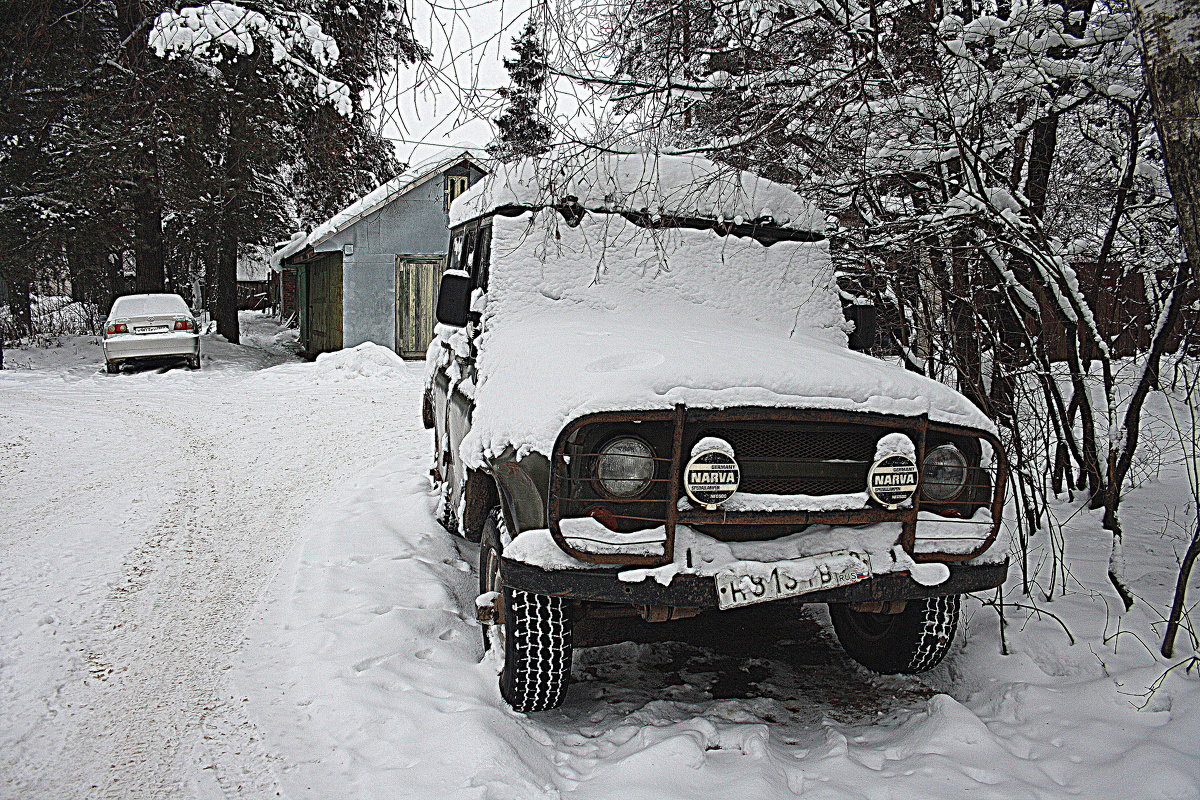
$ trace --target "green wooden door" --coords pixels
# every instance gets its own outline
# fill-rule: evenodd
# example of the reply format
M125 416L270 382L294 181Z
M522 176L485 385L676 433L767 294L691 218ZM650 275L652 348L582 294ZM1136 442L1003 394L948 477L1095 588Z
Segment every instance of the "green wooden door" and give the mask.
M342 289L342 271L341 254L337 253L309 264L307 285L309 332L309 351L311 355L342 349L343 343Z
M433 337L438 282L443 268L444 256L396 256L396 352L405 358L423 358Z

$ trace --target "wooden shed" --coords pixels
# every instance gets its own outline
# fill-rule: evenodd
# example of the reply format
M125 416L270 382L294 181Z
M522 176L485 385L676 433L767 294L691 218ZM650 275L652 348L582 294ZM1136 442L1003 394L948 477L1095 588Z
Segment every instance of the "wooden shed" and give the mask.
M448 212L450 202L488 172L477 150L456 150L453 154L422 163L360 199L307 234L299 235L277 253L275 260L284 271L294 271L301 346L309 357L370 341L391 348L405 358L422 358L433 336L435 295L448 245Z

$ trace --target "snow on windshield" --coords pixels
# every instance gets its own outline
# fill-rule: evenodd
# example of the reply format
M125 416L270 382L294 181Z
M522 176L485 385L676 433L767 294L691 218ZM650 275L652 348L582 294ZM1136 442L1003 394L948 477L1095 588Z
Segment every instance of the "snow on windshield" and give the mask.
M651 317L666 303L682 303L696 311L718 311L729 315L729 326L760 328L785 337L801 331L838 345L846 345L845 325L826 243L779 242L767 248L752 238L726 237L713 231L678 228L647 229L637 226L617 214L589 213L573 228L550 208L512 218L497 216L494 220L488 302L527 309L546 305L545 312L567 313L563 305L597 309L644 309Z
M825 216L817 207L787 187L750 173L694 156L656 156L649 154L593 156L582 162L570 159L528 159L496 167L495 171L459 197L451 208L451 225L456 225L504 205L547 206L573 199L587 209L621 210L739 222L770 218L775 224L797 230L819 232L826 228Z
M190 315L189 308L180 296L171 294L157 294L155 295L134 295L118 298L114 303L110 316L140 316L157 314L168 315L184 314Z

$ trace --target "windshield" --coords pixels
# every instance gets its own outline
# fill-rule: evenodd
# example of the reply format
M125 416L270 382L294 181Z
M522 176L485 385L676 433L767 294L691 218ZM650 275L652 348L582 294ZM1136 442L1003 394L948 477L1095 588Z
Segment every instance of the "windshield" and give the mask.
M156 294L152 295L132 295L119 298L115 301L109 317L159 315L186 315L190 316L191 312L184 300L179 295L169 294Z
M643 228L617 214L587 213L577 225L570 225L551 208L512 217L494 215L485 328L515 314L571 315L573 308L641 313L648 322L663 318L670 309L675 318L703 316L716 326L711 335L721 336L721 327L754 328L785 337L801 334L845 346L845 324L826 242L779 242L768 247L751 238L722 235L714 231L685 228Z

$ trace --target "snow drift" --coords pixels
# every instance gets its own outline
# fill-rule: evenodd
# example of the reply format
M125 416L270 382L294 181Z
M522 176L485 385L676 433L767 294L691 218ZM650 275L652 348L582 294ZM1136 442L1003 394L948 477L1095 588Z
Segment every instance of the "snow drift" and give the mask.
M371 342L365 342L355 347L321 354L316 359L315 381L323 383L333 383L368 378L401 378L406 370L405 362L392 350Z

